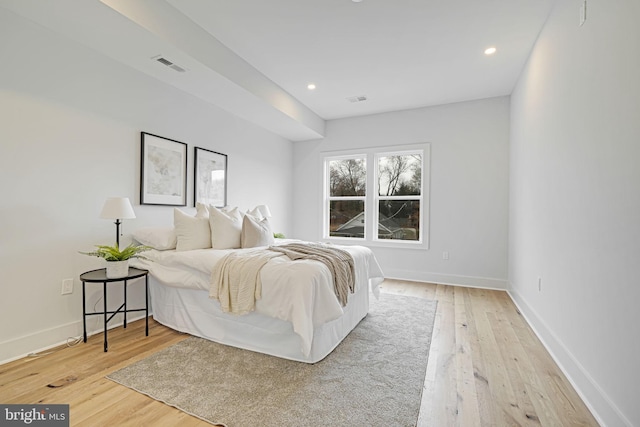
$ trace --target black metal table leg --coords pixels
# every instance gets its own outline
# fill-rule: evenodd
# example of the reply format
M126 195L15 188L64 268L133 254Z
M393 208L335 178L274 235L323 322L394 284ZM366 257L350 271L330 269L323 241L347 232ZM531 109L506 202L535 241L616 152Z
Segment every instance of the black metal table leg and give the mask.
M148 275L145 275L145 312L146 332L146 336L150 335L149 334L149 324L148 319L149 315L148 310L148 282Z
M125 278L124 283L124 308L123 315L124 317L123 326L126 330L127 326L127 281Z
M104 352L108 352L107 330L108 317L107 306L107 282L103 282L103 286L104 318Z
M87 337L86 316L86 302L85 287L85 283L83 280L82 284L82 288L83 308L83 342L86 343L87 341Z

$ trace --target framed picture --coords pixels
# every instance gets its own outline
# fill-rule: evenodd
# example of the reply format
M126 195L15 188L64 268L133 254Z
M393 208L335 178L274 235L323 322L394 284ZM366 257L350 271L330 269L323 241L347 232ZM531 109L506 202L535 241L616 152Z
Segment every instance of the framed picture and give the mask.
M222 207L226 206L227 196L227 187L226 183L227 171L227 155L201 148L195 146L194 151L194 206L199 202L208 205L212 205L216 207Z
M181 142L142 132L141 137L141 166L140 189L140 203L150 205L187 206L187 144Z

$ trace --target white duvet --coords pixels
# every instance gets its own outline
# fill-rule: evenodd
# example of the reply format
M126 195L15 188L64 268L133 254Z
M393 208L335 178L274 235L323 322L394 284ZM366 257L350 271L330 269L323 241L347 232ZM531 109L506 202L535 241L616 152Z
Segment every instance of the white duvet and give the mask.
M338 318L343 314L343 310L333 290L333 279L327 267L319 261L303 260L291 261L287 256L280 256L270 260L261 270L262 296L256 303L255 312L265 315L291 322L294 330L302 338L302 351L305 356L309 354L311 347L314 327ZM136 267L148 269L155 278L166 286L204 290L208 292L211 286L210 279L215 264L231 250L204 249L179 252L174 250L164 251L150 250L144 254L150 261L138 259L131 263ZM370 285L373 293L377 296L379 291L378 286L383 281L383 273L371 250L362 246L338 246L353 255L355 263L356 290ZM289 240L278 240L281 245ZM220 304L215 299L211 303Z

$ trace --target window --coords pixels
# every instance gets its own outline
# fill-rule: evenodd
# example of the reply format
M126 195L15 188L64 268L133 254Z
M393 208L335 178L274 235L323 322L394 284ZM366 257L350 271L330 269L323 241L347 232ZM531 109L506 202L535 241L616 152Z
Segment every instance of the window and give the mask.
M367 178L366 167L366 158L362 156L329 159L327 163L329 180L328 214L329 236L351 238L364 238L365 232L366 182Z
M421 217L420 211L422 188L422 152L412 152L392 153L377 155L377 188L376 199L378 228L377 233L377 239L408 240L419 241Z
M427 248L426 223L428 200L426 195L428 170L429 144L416 146L371 149L356 153L325 153L324 160L325 181L324 186L324 210L323 237L328 240L361 241L378 245L407 247L412 245Z

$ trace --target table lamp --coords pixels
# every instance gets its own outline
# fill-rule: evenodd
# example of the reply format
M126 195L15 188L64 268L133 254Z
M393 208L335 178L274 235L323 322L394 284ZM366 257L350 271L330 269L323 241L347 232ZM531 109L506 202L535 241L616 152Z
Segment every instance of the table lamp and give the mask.
M261 213L261 214L264 218L268 218L272 216L272 215L267 205L260 205L255 208L256 209Z
M115 219L116 231L116 244L119 246L120 229L121 219L134 219L136 217L131 204L129 198L115 197L109 197L105 202L99 217L105 219Z

